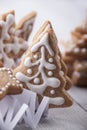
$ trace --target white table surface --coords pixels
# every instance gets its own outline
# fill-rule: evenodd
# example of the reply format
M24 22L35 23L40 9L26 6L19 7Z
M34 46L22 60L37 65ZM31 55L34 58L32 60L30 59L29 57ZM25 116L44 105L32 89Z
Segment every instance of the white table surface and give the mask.
M30 40L29 45L31 41L33 36L37 31L40 26L45 22L43 21L49 20L52 22L53 26L59 41L62 39L67 40L70 38L70 31L76 27L77 26L81 24L82 20L85 16L87 13L87 0L35 0L37 1L33 0L1 0L0 3L0 13L3 13L14 9L16 12L16 21L18 22L20 18L21 18L28 13L33 10L37 11L38 13L38 15L35 24ZM68 108L56 109L52 109L49 111L49 115L48 118L43 121L42 120L36 130L87 130L87 89L81 88L80 88L73 86L69 91L69 92L72 96L73 97L75 102L72 107ZM19 127L21 128L16 127L15 130L30 130L30 128Z
M75 103L74 103L72 107L68 108L56 109L50 109L49 112L48 118L47 118L40 122L36 130L87 130L87 112L84 111L80 106ZM23 127L16 127L15 130L31 130L30 128L26 128L22 126Z
M68 108L64 108L50 109L49 112L48 117L39 123L39 124L36 130L87 130L87 99L86 101L87 93L87 89L75 87L76 86L72 86L72 87L69 91L69 92L72 96L74 100L74 104L70 107ZM16 127L15 130L31 130L30 128L26 128L22 126L20 127Z
M70 88L72 89L69 90L70 95L73 97L76 102L77 104L78 102L78 106L79 104L81 108L82 107L87 113L87 88L80 87L74 86Z

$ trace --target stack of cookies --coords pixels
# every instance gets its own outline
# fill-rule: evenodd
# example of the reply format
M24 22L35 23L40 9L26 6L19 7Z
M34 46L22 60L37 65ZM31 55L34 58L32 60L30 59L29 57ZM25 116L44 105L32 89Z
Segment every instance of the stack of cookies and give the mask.
M68 67L68 74L71 78L73 82L73 84L80 86L87 86L87 19L86 19L83 25L79 27L76 28L71 34L72 38L70 42L66 43L69 44L68 49L66 49L65 54L64 53L63 58L66 63Z
M66 90L68 90L71 86L71 82L67 75L67 69L60 52L58 46L58 42L55 34L51 24L49 21L45 22L44 24L37 33L33 39L32 43L31 43L29 49L28 46L28 38L32 30L33 25L36 14L37 13L33 12L25 17L21 20L17 26L15 23L14 14L14 10L10 12L5 14L1 16L0 23L0 60L1 66L8 67L10 67L8 68L1 68L0 71L0 99L2 99L5 95L10 94L17 94L22 92L23 88L28 89L36 93L37 93L39 102L41 102L44 96L47 96L49 99L49 107L53 108L58 107L62 107L71 106L72 104L72 99L69 95ZM21 61L18 65L17 62L21 57ZM2 76L4 77L2 81ZM13 70L8 69L12 68Z

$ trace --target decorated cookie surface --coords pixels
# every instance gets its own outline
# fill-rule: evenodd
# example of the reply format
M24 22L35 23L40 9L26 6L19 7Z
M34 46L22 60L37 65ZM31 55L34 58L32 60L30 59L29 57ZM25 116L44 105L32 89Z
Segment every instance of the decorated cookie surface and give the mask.
M69 106L72 104L72 100L69 96L65 90L65 85L66 87L71 85L71 83L68 79L66 73L67 73L65 65L63 61L59 50L57 44L57 40L53 30L50 22L47 21L40 29L39 31L34 38L33 42L30 47L26 52L22 60L20 65L14 70L14 74L18 80L19 80L24 83L27 88L37 93L42 97L44 96L48 96L50 99L50 107L61 107Z
M22 57L21 56L28 47L28 45L27 41L30 34L32 30L33 25L36 14L37 13L33 12L29 14L20 21L18 25L15 24L15 16L14 11L11 11L7 13L2 15L0 18L0 60L6 68L7 67L15 67L17 63L18 58Z
M18 79L14 76L13 75L12 70L8 68L2 67L4 68L0 68L0 99L1 99L5 96L11 94L20 94L23 90L23 86Z

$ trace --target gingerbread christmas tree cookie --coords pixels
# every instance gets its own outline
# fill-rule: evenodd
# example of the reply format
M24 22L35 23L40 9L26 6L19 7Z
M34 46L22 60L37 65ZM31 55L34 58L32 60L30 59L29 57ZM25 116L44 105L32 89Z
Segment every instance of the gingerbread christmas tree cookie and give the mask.
M87 70L87 18L85 22L82 26L76 28L71 34L72 38L70 42L66 43L71 45L71 48L69 45L68 49L66 49L65 53L63 57L63 58L67 65L69 70L68 71L68 75L72 78L73 84L81 86L87 86L87 72L86 74Z
M14 94L18 94L22 93L23 89L23 86L18 79L17 80L15 76L13 76L12 70L8 68L3 68L5 67L1 68L0 69L0 99L1 99L7 95L12 94L13 95Z
M10 67L10 68L15 66L18 58L20 58L20 57L28 47L27 41L30 34L32 30L33 25L36 14L37 13L33 12L29 14L20 21L18 25L15 24L15 15L14 11L11 11L7 13L0 16L0 62L2 62L6 67Z
M50 22L48 21L49 22L45 22L44 24L39 30L36 34L33 39L33 43L35 39L35 44L37 39L38 40L39 40L39 36L42 35L45 30L46 30L49 26L51 30L52 28L52 26ZM60 60L61 64L61 68L63 72L64 70L66 80L66 84L65 88L66 90L70 89L71 85L72 85L70 80L67 75L67 68L63 60ZM59 50L58 53L60 55L59 60L61 58L61 54ZM58 40L56 38L55 36L55 40ZM54 42L54 41L53 40L53 42ZM58 48L57 47L57 49L58 49Z
M67 71L65 65L63 61L59 50L57 45L58 43L55 34L49 21L47 21L40 29L34 38L32 43L29 48L24 55L20 64L14 71L14 74L18 80L19 80L24 83L25 88L29 89L35 92L40 95L40 101L43 96L46 96L50 98L50 107L62 107L71 106L72 104L72 100L68 93L66 92L65 88L69 88L70 84L71 85L70 81L67 76Z

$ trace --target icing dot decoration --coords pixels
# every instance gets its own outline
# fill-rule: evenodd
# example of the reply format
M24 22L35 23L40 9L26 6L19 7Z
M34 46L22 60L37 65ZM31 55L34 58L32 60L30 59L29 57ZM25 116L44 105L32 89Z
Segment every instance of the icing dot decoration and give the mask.
M0 94L2 94L2 90L0 90Z
M49 58L48 60L51 64L53 62L53 58Z
M35 57L33 58L38 59L38 55L37 54L33 56Z
M80 51L80 49L79 48L75 48L74 51L75 53L79 53Z
M55 94L55 90L51 90L50 92L52 95Z
M82 51L80 52L85 53L87 51L86 48L84 48L80 50Z
M4 86L7 88L8 88L8 85Z
M19 87L23 87L23 86L20 82L20 81L16 79L17 78L13 76L12 73L11 69L3 67L4 68L0 68L0 72L1 70L4 74L4 71L7 72L7 75L10 79L9 83L8 81L6 85L1 88L0 89L0 94L4 94L2 93L8 90L7 89L11 86L14 86L15 88L15 85ZM17 84L14 83L16 82ZM12 82L10 82L11 80ZM13 82L14 80L15 82Z
M40 79L39 78L35 78L34 81L35 84L39 84L40 83Z
M53 72L52 71L48 71L48 75L51 76L53 75Z
M32 69L28 69L27 72L28 74L32 74Z
M21 84L18 85L22 88L23 88L23 85Z
M20 83L20 81L18 80L16 80L16 83Z
M10 86L12 84L8 82L7 85Z
M9 77L12 78L13 77L10 73Z
M85 34L84 33L83 38L87 38L87 34Z
M13 76L13 80L16 80L15 76L14 78Z
M15 86L14 82L12 85L13 86Z
M6 88L1 88L2 91L6 91Z
M12 74L12 73L9 69L8 74Z

